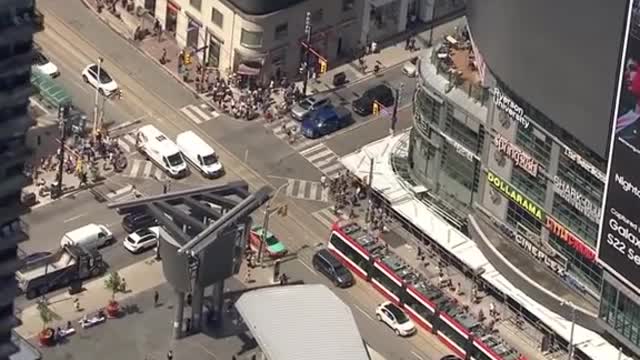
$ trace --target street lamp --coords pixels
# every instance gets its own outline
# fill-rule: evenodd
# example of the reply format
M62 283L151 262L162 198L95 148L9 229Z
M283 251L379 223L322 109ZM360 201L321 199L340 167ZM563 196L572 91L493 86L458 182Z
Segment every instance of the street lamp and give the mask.
M101 80L101 69L104 59L99 56L97 66L97 84L95 89L94 106L94 115L93 130L94 138L96 135L99 128L99 100Z
M567 301L563 300L560 304L562 306L567 306L571 307L571 314L572 320L570 332L570 336L568 350L568 355L567 359L572 360L573 358L574 346L573 342L574 338L574 332L576 320L576 307L571 301Z
M262 265L262 260L263 244L265 240L264 237L267 236L269 223L269 218L272 211L276 211L280 209L280 206L272 210L271 207L271 202L276 199L281 190L288 186L288 183L285 183L278 188L275 193L273 197L267 201L265 207L262 231L261 237L259 243L257 263L258 265Z
M309 74L310 49L311 44L312 32L311 16L311 12L307 12L305 19L305 25L306 43L304 55L303 74L304 77L303 82L303 87L302 92L303 96L307 96L307 89Z

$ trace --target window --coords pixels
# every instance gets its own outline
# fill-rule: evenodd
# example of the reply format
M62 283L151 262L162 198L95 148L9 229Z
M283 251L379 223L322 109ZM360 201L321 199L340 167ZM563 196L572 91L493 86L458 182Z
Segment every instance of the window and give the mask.
M223 15L220 11L215 8L212 8L211 19L212 23L221 28L223 27L224 16Z
M311 15L311 23L314 24L321 23L323 19L323 9L318 9L314 11L313 11Z
M368 260L350 246L337 235L333 232L330 238L330 242L338 251L351 260L353 264L360 268L360 269L368 274L370 265Z
M277 40L281 40L286 38L288 34L288 23L284 23L279 25L275 28L274 38Z
M349 11L353 9L355 4L355 0L343 0L342 3L342 7L343 11Z
M201 8L202 0L190 0L190 4L191 6L199 11L201 10Z
M244 46L249 47L261 47L263 40L263 33L260 31L250 31L242 28L240 43Z

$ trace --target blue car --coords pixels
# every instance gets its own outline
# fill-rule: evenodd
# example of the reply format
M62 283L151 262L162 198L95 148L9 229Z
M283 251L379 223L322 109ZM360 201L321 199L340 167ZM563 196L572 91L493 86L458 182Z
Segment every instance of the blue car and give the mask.
M336 107L330 104L321 107L304 116L301 127L303 136L307 138L314 139L331 133L346 127L352 123L352 117L350 111L344 107Z

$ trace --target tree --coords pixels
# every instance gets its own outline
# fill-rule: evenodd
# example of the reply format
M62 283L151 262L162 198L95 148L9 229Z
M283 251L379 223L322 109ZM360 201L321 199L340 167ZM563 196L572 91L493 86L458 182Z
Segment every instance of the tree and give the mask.
M115 301L115 297L118 292L124 292L123 279L119 274L120 273L113 271L115 272L111 272L105 281L105 288L111 291L112 294L111 301Z
M53 311L45 301L39 301L37 304L37 309L39 313L40 318L43 324L43 333L47 329L47 325L52 322L63 319L57 313Z

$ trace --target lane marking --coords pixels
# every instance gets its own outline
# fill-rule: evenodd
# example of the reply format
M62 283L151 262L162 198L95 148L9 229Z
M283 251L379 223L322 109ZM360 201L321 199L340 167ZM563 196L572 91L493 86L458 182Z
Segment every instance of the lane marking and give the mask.
M352 305L365 316L370 319L370 320L375 321L373 317L367 312L360 307L360 306L356 304Z
M320 276L319 275L319 273L314 270L316 269L314 269L308 265L300 259L298 259L299 262L310 271L316 275Z
M424 360L424 358L422 357L414 351L411 351L412 356L413 355L420 360Z
M80 218L85 216L87 214L82 214L75 216L67 219L62 222L64 223L68 223L76 220Z
M311 153L318 149L323 147L324 145L325 144L321 143L314 146L304 150L299 153L302 154L304 156L309 153Z

